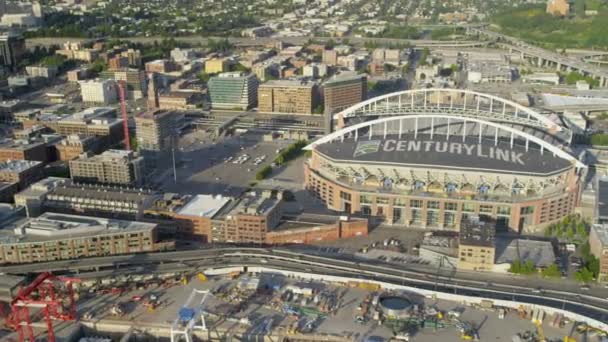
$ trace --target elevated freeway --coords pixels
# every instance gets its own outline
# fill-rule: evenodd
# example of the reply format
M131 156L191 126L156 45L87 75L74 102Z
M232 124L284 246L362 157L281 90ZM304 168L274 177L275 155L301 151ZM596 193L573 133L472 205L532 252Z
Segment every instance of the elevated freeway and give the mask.
M468 27L466 31L470 34L475 34L493 39L499 45L510 50L511 52L515 51L520 52L523 58L529 58L536 59L538 66L555 66L557 71L565 70L566 71L577 71L585 75L591 76L599 81L600 87L608 87L608 70L599 66L588 63L578 58L567 56L535 46L529 44L519 39L492 31L482 27Z
M563 284L544 285L541 293L535 289L532 281L522 286L521 279L516 278L511 281L502 281L498 278L488 281L479 273L457 273L452 269L431 269L427 266L399 266L378 261L367 261L348 254L324 254L317 251L303 249L295 251L280 249L220 247L214 248L174 252L152 253L92 258L0 267L0 272L11 274L24 274L41 272L47 270L69 274L76 274L80 277L105 276L124 274L163 273L227 267L231 266L246 267L273 267L279 269L319 274L349 276L398 284L442 292L517 301L525 303L546 305L574 312L604 322L608 320L608 300L592 293L576 293Z

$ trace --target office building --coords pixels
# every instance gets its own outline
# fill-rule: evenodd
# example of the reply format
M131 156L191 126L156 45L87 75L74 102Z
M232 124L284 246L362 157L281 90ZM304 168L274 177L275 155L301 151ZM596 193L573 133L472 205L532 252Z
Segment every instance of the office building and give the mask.
M164 59L160 59L149 62L145 64L145 71L148 73L168 73L172 72L179 71L179 66L174 62L170 60Z
M316 84L312 82L283 80L276 80L267 82L261 85L258 90L258 112L271 112L295 114L312 114L318 104L318 93Z
M101 72L99 76L101 79L112 80L118 82L122 81L125 82L126 88L126 95L128 99L138 99L143 98L147 90L146 77L146 73L141 70L130 68L125 68L118 70L109 70Z
M101 152L99 139L95 136L88 136L80 134L71 134L64 138L57 144L55 146L58 155L58 159L62 161L67 161L76 159L84 153L89 153L93 154Z
M114 56L108 60L108 69L111 70L118 70L130 67L129 58L125 56Z
M146 161L146 168L150 170L168 165L171 150L176 144L178 122L182 116L175 112L159 109L153 109L140 114L135 117L136 131L136 138L139 151Z
M478 271L492 271L494 266L495 258L495 222L483 222L477 216L472 216L462 221L460 228L458 255L458 262L457 267L460 269Z
M202 100L200 93L188 91L171 91L163 93L158 96L158 108L168 110L187 110L196 109L198 104L200 104Z
M322 62L325 64L332 66L337 65L338 61L338 54L336 50L324 50L322 54Z
M111 80L96 79L94 80L80 81L81 93L82 101L91 104L106 105L116 103L118 99L118 89L115 81Z
M350 75L339 75L330 79L323 84L325 110L325 114L334 114L353 105L363 101L367 98L367 77L364 75Z
M177 119L180 117L175 112L157 109L147 111L140 114L135 117L136 129L136 137L139 150L154 150L158 151L173 148L177 135Z
M206 60L205 63L205 72L208 74L214 74L227 72L229 70L230 64L229 60L224 58L216 58L214 59Z
M278 225L282 214L281 206L282 198L280 194L274 194L268 190L261 192L253 192L245 195L221 219L214 222L212 230L212 236L213 242L227 242L254 243L261 244L266 242L266 233L271 229Z
M137 156L133 151L117 150L108 150L99 155L92 156L83 155L77 159L69 161L70 174L72 179L77 182L95 183L111 185L140 186L143 180L143 157Z
M21 59L21 57L26 51L25 39L20 35L13 32L9 32L0 35L0 61L3 66L13 71L15 71Z
M110 186L94 184L76 183L67 178L50 177L39 181L15 195L15 204L25 207L28 216L35 217L45 212L52 212L109 218L117 218L131 220L139 220L143 218L144 210L152 205L158 195L150 191L134 188Z
M150 223L118 220L52 213L45 213L38 217L28 219L13 229L3 229L0 233L0 263L7 264L14 264L27 263L74 259L88 257L102 256L173 250L175 246L173 241L160 241L157 236L157 225Z
M85 136L94 136L99 138L100 148L105 148L113 146L120 143L124 140L124 133L121 119L116 118L116 109L111 107L91 107L68 116L41 115L27 125L35 124L46 127L55 132L61 135L66 136L77 134Z
M47 150L47 146L45 142L39 139L29 139L25 140L19 139L6 139L0 142L0 162L4 162L10 160L28 160L46 162L49 160Z
M0 201L5 202L13 202L13 198L14 194L30 185L34 182L44 177L43 163L38 161L16 160L8 160L0 163Z
M58 72L58 68L55 66L47 66L29 65L31 66L26 66L26 72L29 76L36 77L40 77L50 79L55 78Z
M600 264L599 269L599 273L597 278L597 282L608 283L608 224L593 224L589 236L589 240L590 252L598 259Z
M257 103L258 81L255 75L235 72L223 73L211 78L208 84L208 88L211 104L213 108L246 110L252 107Z
M191 61L195 59L196 59L197 55L194 49L188 49L176 48L170 51L170 58L174 61L178 63L190 62Z

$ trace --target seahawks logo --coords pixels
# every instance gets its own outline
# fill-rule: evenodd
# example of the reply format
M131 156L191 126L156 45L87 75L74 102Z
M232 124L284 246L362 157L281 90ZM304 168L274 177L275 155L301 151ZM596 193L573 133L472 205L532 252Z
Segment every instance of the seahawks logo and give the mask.
M358 143L354 152L353 156L354 158L362 156L367 154L372 153L378 152L380 145L381 141L377 140L371 140L373 141L368 141L358 142Z

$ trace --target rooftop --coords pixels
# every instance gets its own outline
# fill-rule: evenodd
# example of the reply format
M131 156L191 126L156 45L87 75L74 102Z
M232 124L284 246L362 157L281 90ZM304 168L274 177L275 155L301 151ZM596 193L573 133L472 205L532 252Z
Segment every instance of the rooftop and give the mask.
M111 149L103 152L102 154L91 156L83 160L90 161L95 161L116 162L120 162L133 160L138 158L135 152L126 150L121 150Z
M121 121L115 117L116 109L112 107L91 107L85 109L82 111L66 116L59 118L63 122L70 122L102 124L107 123Z
M571 162L549 153L542 153L537 146L530 146L526 151L525 142L516 139L512 148L508 141L499 140L496 146L493 138L483 138L480 144L478 137L467 136L464 141L461 136L451 135L447 139L445 135L435 134L432 140L429 134L409 134L402 134L401 138L395 134L388 134L384 137L356 140L352 137L315 146L315 151L337 162L344 162L355 164L388 165L433 168L460 169L515 174L538 175L556 174L572 167Z
M14 229L4 229L0 230L0 243L5 244L28 242L42 242L70 238L70 239L95 236L125 232L142 232L149 231L155 228L157 224L140 222L109 219L53 213L46 212L38 217L24 220L17 224Z
M269 212L279 204L281 200L278 198L273 196L269 191L259 192L252 191L245 194L238 203L231 211L230 214L262 215L264 215Z
M176 212L180 215L212 218L223 208L231 201L231 198L218 195L204 195L200 194L195 196L186 204L180 209Z
M602 246L607 247L608 245L608 225L606 224L593 224L592 229L596 234L602 245Z
M269 87L280 87L301 88L311 88L316 85L315 84L314 82L311 82L303 80L272 80L267 82L260 85L260 88Z
M555 262L555 255L553 246L550 241L545 241L521 239L501 238L496 238L495 245L496 264L509 264L516 260L523 262L530 260L538 267L547 267Z
M462 245L477 246L494 247L495 233L495 224L487 222L480 221L478 217L473 217L462 222L460 231L459 242Z
M45 143L42 141L37 139L35 140L29 139L31 140L19 139L11 139L7 138L0 141L0 149L24 150L34 147L35 146L42 145Z
M608 176L598 178L597 195L597 212L596 214L600 220L608 220Z
M7 160L7 161L0 163L0 172L22 172L36 166L40 165L41 163L40 161L20 160Z

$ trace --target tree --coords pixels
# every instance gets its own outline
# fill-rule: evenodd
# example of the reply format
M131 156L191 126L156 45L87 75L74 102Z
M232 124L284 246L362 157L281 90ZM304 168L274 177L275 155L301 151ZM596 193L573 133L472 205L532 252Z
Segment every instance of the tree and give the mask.
M585 267L575 273L575 279L580 282L589 282L593 280L593 274L590 270Z
M197 77L201 82L206 83L208 82L211 76L211 75L203 71L198 74L197 73Z
M551 264L551 265L544 269L543 269L541 273L543 277L556 278L557 278L561 276L561 272L557 264Z
M272 172L272 168L270 166L266 166L260 170L256 173L256 180L262 180L269 176Z

